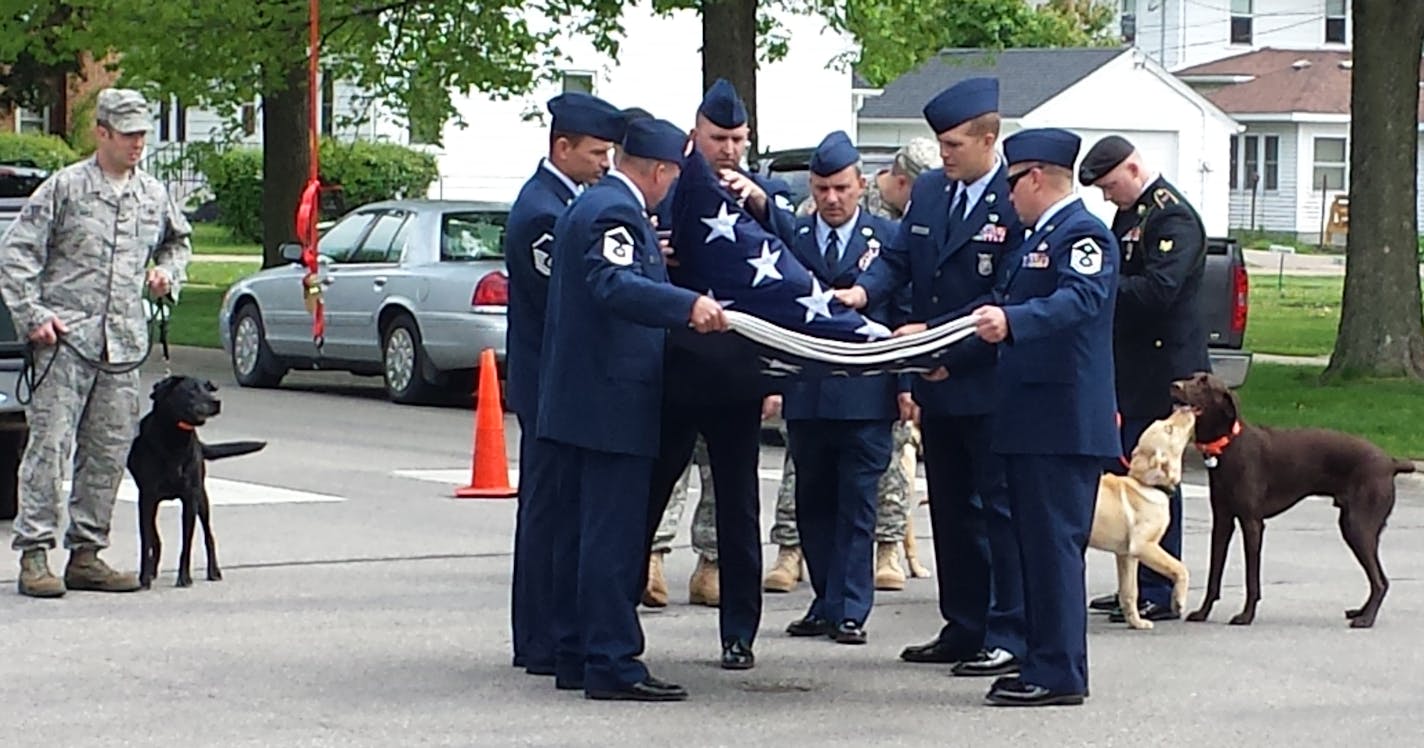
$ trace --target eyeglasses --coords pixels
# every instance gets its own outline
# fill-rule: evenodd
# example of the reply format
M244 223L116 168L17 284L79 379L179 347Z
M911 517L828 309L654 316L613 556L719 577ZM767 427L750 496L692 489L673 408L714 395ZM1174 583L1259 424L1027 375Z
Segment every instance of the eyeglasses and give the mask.
M1041 168L1037 166L1033 166L1007 176L1007 183L1011 192L1015 188L1018 181L1025 176L1036 169Z

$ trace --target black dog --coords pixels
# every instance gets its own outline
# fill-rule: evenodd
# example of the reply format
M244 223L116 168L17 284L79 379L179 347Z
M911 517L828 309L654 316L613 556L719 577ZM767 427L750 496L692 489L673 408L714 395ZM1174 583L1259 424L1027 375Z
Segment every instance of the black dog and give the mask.
M198 440L196 429L220 413L220 401L214 394L218 388L209 381L187 376L170 376L154 384L152 392L153 408L141 421L127 460L127 466L137 485L140 539L140 583L146 590L157 575L161 548L156 521L159 503L175 497L182 501L184 535L176 586L191 586L190 559L195 517L201 518L207 555L207 580L216 581L222 579L209 522L209 501L205 485L207 460L253 453L265 448L265 442L255 441L232 442L209 445Z

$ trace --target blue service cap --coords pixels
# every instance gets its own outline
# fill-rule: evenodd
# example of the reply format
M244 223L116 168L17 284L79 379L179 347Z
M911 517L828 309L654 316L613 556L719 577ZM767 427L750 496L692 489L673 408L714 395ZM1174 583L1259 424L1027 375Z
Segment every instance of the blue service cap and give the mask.
M658 119L639 119L628 124L626 135L623 140L623 150L627 155L677 163L682 161L687 140L687 134L669 121Z
M811 157L809 164L810 172L820 176L829 176L859 162L861 156L844 131L838 130L827 135L816 148Z
M1037 128L1018 131L1003 141L1003 149L1006 162L1010 165L1028 161L1034 161L1061 166L1072 171L1077 158L1081 140L1076 134L1060 128Z
M999 81L992 77L978 77L963 80L944 90L929 101L923 109L924 117L937 135L956 127L969 120L987 113L997 111L999 104Z
M739 127L746 124L748 120L747 109L732 84L723 78L718 78L707 91L697 111L718 127L730 129Z
M591 95L579 92L565 92L549 100L547 107L553 118L551 130L558 132L585 135L612 142L618 142L623 139L626 127L626 122L623 112L606 101Z

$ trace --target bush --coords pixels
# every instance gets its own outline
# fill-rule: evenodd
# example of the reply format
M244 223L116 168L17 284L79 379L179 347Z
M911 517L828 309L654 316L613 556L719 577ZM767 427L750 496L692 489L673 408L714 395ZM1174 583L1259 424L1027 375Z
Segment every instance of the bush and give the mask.
M321 141L319 161L323 184L341 185L343 202L349 208L376 201L406 197L423 197L438 174L435 157L397 144L368 142L340 143L328 138ZM262 156L260 148L238 147L223 149L198 143L190 148L198 170L202 172L215 197L220 212L219 223L231 229L237 238L261 242Z
M26 160L34 162L39 168L54 171L79 160L80 156L62 139L54 135L42 134L0 133L0 161L6 162Z

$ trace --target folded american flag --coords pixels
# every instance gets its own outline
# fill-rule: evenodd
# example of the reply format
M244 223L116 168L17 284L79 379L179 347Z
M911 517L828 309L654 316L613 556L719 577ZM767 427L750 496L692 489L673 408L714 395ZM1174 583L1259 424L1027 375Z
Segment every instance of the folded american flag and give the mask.
M671 279L679 285L712 296L726 309L732 329L755 345L765 373L782 376L856 376L933 370L947 346L973 334L974 318L966 317L915 335L892 338L890 329L841 304L833 295L833 289L822 284L777 237L746 212L737 197L724 187L699 151L693 150L684 160L671 205L672 238L677 266L670 269Z

